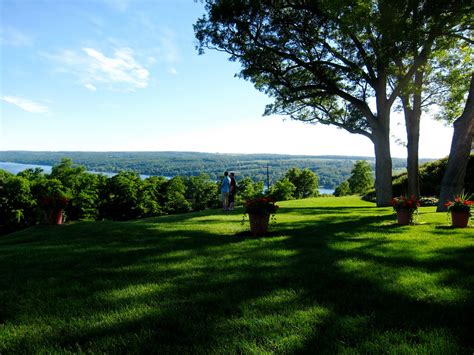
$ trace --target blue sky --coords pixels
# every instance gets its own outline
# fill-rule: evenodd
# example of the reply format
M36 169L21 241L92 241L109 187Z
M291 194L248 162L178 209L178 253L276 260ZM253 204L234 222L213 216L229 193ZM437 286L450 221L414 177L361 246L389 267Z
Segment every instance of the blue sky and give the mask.
M373 146L367 138L351 134L333 127L305 124L277 117L261 117L265 106L271 99L254 89L251 84L234 76L239 70L238 63L229 62L224 52L208 51L203 55L198 55L192 25L204 12L202 3L188 0L1 0L0 48L1 52L0 102L0 150L19 150L152 151L169 150L232 153L260 153L373 155ZM448 154L452 130L426 118L422 123L420 157L440 158ZM393 138L404 138L404 128L399 117L394 115L392 127ZM406 157L405 149L393 143L392 156Z

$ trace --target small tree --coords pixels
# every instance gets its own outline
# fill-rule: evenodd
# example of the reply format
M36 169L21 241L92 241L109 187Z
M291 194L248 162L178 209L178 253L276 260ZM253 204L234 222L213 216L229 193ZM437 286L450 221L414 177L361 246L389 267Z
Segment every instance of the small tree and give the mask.
M60 163L53 166L51 173L48 177L59 180L66 189L73 191L75 190L76 186L79 182L80 176L85 173L85 167L73 164L72 160L67 158L63 158Z
M212 207L219 207L215 205L219 200L219 196L217 187L215 183L211 181L209 175L201 173L200 175L191 177L185 180L186 190L186 197L188 201L190 201L193 210L201 210Z
M316 174L310 170L306 168L302 170L299 168L295 167L288 170L285 176L295 187L294 197L298 199L305 198L318 195L318 178Z
M30 183L26 178L10 175L5 177L0 190L0 225L5 226L7 230L16 229L20 227L29 225L35 222L32 218L33 214L33 210L36 205L36 202L31 194Z
M235 198L237 205L245 201L253 198L258 197L263 195L264 185L263 181L257 182L253 182L251 178L247 177L242 180L238 182L238 186L237 193Z
M137 173L129 171L122 171L108 180L104 190L103 202L100 207L100 213L102 217L115 220L128 220L138 218L142 215L142 211L140 207L140 193L142 182L139 175Z
M66 213L70 221L71 220L93 220L97 219L99 213L100 195L101 190L106 184L107 176L89 173L81 173L75 182L70 202L66 209Z
M357 161L354 166L351 172L351 176L348 181L349 186L350 190L353 194L357 194L361 195L366 193L370 189L373 187L374 182L371 169L369 164L365 161Z
M165 201L165 196L167 181L164 177L153 176L146 178L143 182L142 199L141 205L144 212L144 216L155 216L160 215L165 213L163 208Z
M335 190L334 195L338 197L343 196L351 195L352 193L348 181L343 181Z
M181 177L177 176L169 180L167 185L165 197L165 201L166 201L164 206L166 211L171 214L178 213L183 213L191 211L191 204L187 201L185 197L186 191L186 187Z
M275 183L271 188L269 192L270 196L276 200L278 201L282 201L294 199L294 194L296 190L296 189L295 185L291 182L290 182L288 178L283 178Z

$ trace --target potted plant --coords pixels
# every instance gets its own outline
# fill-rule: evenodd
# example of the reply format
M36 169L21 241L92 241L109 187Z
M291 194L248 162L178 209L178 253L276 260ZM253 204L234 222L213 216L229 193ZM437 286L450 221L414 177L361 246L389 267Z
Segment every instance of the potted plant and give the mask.
M453 201L446 201L445 205L451 214L452 226L459 228L463 228L467 227L470 215L471 208L474 204L474 201L469 200L471 196L464 193L460 195L455 197Z
M42 208L44 215L44 219L45 223L50 224L54 224L58 225L62 224L63 218L63 214L64 208L69 204L69 200L65 194L59 193L55 193L48 195L42 196L40 200L40 205Z
M278 210L279 206L274 203L276 202L272 199L267 197L257 197L259 198L248 199L244 204L244 212L249 215L250 227L251 232L255 236L261 236L265 234L268 230L270 215L272 215Z
M413 215L417 210L420 205L418 201L415 196L408 197L406 196L394 197L391 202L394 210L396 211L398 224L403 225L407 225L413 222Z
M37 200L43 223L50 224L62 224L63 220L63 212L69 202L70 198L68 191L58 179L44 179L35 186L35 193Z

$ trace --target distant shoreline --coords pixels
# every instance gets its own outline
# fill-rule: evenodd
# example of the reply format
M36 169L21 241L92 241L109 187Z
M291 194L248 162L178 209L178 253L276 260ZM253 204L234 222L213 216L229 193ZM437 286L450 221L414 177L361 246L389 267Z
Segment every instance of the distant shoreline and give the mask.
M376 160L372 157L324 155L317 156L307 155L255 154L225 154L190 152L59 152L33 151L0 151L0 161L21 164L31 167L39 166L50 167L60 163L62 159L70 159L76 165L84 166L87 171L111 176L125 170L137 172L144 178L151 176L171 177L176 176L190 177L205 174L213 181L220 180L224 171L234 171L239 179L249 178L253 181L267 181L268 176L271 184L283 178L288 170L293 168L308 169L317 174L321 188L334 189L349 178L353 167L356 161L363 160L368 162L374 172ZM393 173L397 174L406 170L406 159L392 158ZM420 159L420 165L431 160Z
M257 156L284 157L296 157L322 159L338 159L375 160L375 156L371 155L370 156L326 154L321 155L281 153L241 153L235 152L229 153L213 152L191 151L166 151L168 150L160 151L122 151L118 150L110 151L98 151L76 150L60 150L56 151L38 150L0 150L0 160L2 152L8 154L15 153L47 154L95 154L175 154L207 155L234 156ZM432 161L445 158L445 156L441 157L420 157L420 161ZM392 159L401 159L406 160L406 157L398 157L392 156Z
M26 164L11 162L6 162L0 161L0 169L7 171L11 173L16 174L27 169L31 169L40 168L46 173L50 173L53 166L44 165ZM330 187L321 186L319 189L320 194L333 194L334 189ZM90 173L97 174L101 174L105 175L109 177L116 175L118 173L108 172L103 172L87 171ZM151 175L140 174L140 177L143 179L150 177ZM166 176L167 179L172 178Z

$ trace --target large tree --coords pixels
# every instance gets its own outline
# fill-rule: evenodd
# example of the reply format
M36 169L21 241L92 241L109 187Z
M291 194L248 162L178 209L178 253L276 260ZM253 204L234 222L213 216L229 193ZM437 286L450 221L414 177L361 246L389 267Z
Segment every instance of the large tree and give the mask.
M456 5L453 0L441 3L434 1L355 1L345 0L323 1L308 1L206 0L207 14L196 22L195 29L201 53L205 47L224 51L230 54L230 59L241 63L242 69L240 76L253 82L257 88L274 98L274 102L266 107L265 114L286 114L294 119L338 126L350 132L364 135L373 142L376 160L376 180L377 206L388 205L392 195L391 179L392 169L390 146L390 113L393 103L416 71L426 60L434 41L451 19L451 12L446 10ZM405 55L415 36L418 43L422 43L413 54L411 63L392 86L388 85L394 62ZM412 20L415 8L427 15L423 32L419 28L419 21Z
M473 15L474 3L460 0L456 7L451 8L451 19L450 24L441 30L430 51L427 51L428 61L423 65L418 67L408 84L400 93L401 105L404 113L407 137L407 172L408 179L407 194L418 196L420 189L419 183L418 154L420 131L420 124L422 112L433 106L440 108L438 118L451 123L460 115L461 107L465 100L465 93L469 84L469 76L473 69L474 54L473 21ZM397 80L406 72L406 68L411 66L413 61L410 54L405 58L399 58L396 62L396 71L398 75ZM414 36L408 53L412 53L415 59L418 49L424 40ZM413 17L419 22L418 28L425 30L427 16L417 10ZM432 11L428 6L427 11Z
M446 211L446 207L444 204L446 200L451 199L462 192L463 188L467 165L472 145L474 134L474 73L471 74L469 91L464 110L454 123L454 129L447 168L443 177L441 185L440 197L437 212Z

